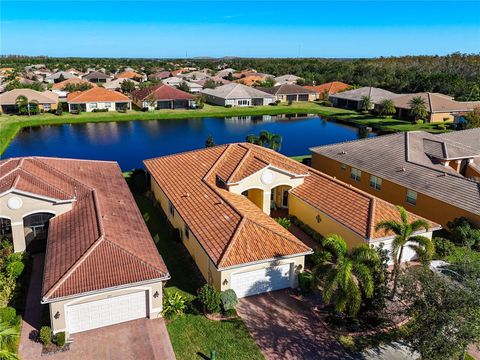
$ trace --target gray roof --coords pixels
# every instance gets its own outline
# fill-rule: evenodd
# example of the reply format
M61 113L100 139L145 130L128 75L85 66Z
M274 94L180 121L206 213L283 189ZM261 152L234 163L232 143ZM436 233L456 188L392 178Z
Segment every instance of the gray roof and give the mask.
M26 89L18 88L20 89L14 89L10 91L4 93L0 95L0 105L16 105L16 100L18 96L26 96L29 101L37 101L41 104L54 104L58 102L58 95L50 91L41 92L31 89L24 88Z
M447 134L437 135L419 131L400 133L312 148L310 150L315 153L325 156L385 179L402 185L408 188L440 200L480 216L480 183L464 177L448 166L442 165L437 159L448 159L455 156L470 158L474 156L480 156L480 129L470 129Z
M54 73L45 77L45 80L51 80L49 79L55 80L63 76L64 79L69 79L75 77L77 77L76 76L68 72L63 71L59 71L59 72Z
M332 98L344 99L348 100L361 101L362 97L369 96L373 103L378 103L385 99L392 99L399 96L399 95L384 89L372 87L363 87L361 88L355 89L342 92L330 95L329 97Z
M270 88L258 88L261 90L268 93L275 95L284 95L311 94L315 94L316 92L295 84L288 84L284 83L286 84L277 85Z
M220 86L214 89L205 89L201 91L202 93L226 99L235 99L258 98L273 98L273 95L267 93L245 85L238 83L231 83L224 85Z

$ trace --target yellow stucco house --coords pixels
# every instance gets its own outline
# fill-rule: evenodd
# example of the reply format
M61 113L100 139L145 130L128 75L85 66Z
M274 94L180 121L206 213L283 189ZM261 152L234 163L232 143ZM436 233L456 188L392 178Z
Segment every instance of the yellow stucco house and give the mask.
M383 220L400 218L393 205L271 150L247 143L237 143L172 155L143 161L151 177L151 190L171 223L179 231L181 239L206 280L218 290L234 289L239 298L278 289L297 286L297 276L304 268L304 257L312 253L312 249L281 226L270 216L271 210L283 209L283 213L295 216L324 236L334 233L343 236L350 246L365 244L377 245L382 242L388 247L393 235L375 231L375 224ZM406 253L403 260L412 260L414 253ZM433 225L425 235L431 237L431 231L439 226ZM412 220L419 218L410 213Z
M158 252L117 163L53 158L30 157L0 160L0 234L13 242L15 252L19 252L37 245L46 238L46 248L41 299L41 303L49 305L51 326L54 333L66 332L68 336L80 332L141 318L156 318L161 316L163 283L170 278L167 268Z
M400 133L312 148L312 167L384 200L404 207L411 212L436 222L446 227L448 222L458 217L465 217L480 227L480 128L435 135L420 131Z
M0 94L0 113L10 114L14 114L18 112L18 108L16 105L16 101L19 96L25 96L31 105L32 107L37 106L40 112L44 112L57 109L58 101L58 96L55 92L47 91L40 92L35 90L29 89L13 89L13 90Z

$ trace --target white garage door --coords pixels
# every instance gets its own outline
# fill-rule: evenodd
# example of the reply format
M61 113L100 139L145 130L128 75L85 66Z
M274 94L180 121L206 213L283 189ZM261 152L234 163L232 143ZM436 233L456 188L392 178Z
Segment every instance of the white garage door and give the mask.
M147 309L146 292L142 291L126 295L115 296L110 298L74 305L67 306L67 325L70 334L97 328L132 320L145 317L147 316Z
M242 273L236 274L232 274L231 279L231 286L239 298L276 290L291 287L291 268L290 264L286 264Z

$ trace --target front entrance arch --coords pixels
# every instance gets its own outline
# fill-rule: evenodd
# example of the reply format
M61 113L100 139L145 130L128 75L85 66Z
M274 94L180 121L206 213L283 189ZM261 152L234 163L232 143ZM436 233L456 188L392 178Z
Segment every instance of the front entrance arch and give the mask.
M39 212L28 215L23 218L24 230L26 246L27 246L34 241L40 240L45 240L47 236L48 224L50 219L56 215L48 212Z
M271 209L288 209L289 202L288 197L289 199L289 192L292 187L288 185L280 185L271 189Z
M263 210L264 201L263 196L264 198L264 192L262 189L256 188L252 188L242 192L242 195L246 197L258 207Z

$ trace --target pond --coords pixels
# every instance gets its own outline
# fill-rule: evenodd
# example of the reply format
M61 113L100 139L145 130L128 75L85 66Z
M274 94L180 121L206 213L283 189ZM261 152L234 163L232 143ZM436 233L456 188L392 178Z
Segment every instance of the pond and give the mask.
M310 147L350 140L366 136L375 136L353 127L321 119L317 116L247 116L224 118L199 118L193 119L137 121L44 126L23 129L12 142L2 157L33 156L49 156L118 161L123 171L142 166L142 160L150 158L204 147L206 138L211 134L217 144L245 141L247 134L257 134L262 130L282 135L283 140L280 152L288 156L309 154Z

